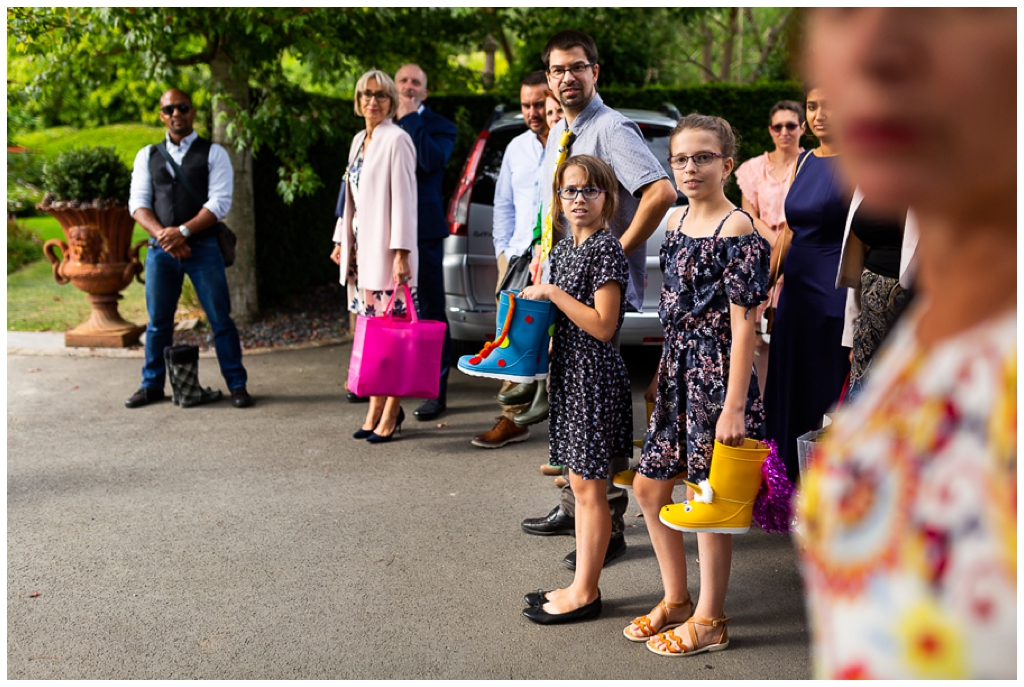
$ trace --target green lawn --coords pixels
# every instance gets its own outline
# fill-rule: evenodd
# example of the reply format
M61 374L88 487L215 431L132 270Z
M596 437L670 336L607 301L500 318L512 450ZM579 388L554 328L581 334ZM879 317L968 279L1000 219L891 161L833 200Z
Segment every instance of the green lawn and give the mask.
M130 168L137 153L143 146L159 142L164 136L165 128L140 124L117 124L89 129L76 129L72 127L56 127L17 135L15 139L16 143L45 156L54 156L67 149L84 146L114 146L120 157Z

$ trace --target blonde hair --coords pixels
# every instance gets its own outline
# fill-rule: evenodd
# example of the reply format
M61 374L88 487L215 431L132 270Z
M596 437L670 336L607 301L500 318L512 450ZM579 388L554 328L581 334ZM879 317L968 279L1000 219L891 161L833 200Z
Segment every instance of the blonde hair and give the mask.
M362 117L364 116L362 105L361 93L365 90L368 81L372 79L376 80L378 87L388 95L390 100L390 105L385 116L391 118L397 108L398 100L398 90L392 78L381 70L374 68L363 74L358 80L355 87L354 102L354 111L357 116Z

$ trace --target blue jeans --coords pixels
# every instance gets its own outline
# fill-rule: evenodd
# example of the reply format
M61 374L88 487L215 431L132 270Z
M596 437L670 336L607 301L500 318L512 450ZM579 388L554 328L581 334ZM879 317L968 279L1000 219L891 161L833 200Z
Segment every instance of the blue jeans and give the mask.
M231 391L246 386L247 374L242 364L242 355L238 331L230 315L230 299L223 258L215 235L211 234L196 239L190 246L192 257L180 260L167 253L154 240L150 241L145 263L146 299L149 322L146 329L145 362L142 371L142 387L163 390L165 379L164 347L173 345L174 316L181 293L184 275L188 274L213 331L216 352L222 375Z

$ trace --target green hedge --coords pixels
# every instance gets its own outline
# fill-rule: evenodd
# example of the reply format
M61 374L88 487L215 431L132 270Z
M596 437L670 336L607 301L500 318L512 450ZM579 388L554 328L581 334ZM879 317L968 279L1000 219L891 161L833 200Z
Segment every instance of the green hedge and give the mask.
M309 151L310 162L323 181L323 187L314 195L297 199L292 206L285 205L276 192L279 160L265 147L255 159L254 182L256 199L257 269L260 301L267 304L338 277L338 267L328 259L335 220L334 209L351 139L363 124L354 116L341 123L342 133ZM783 99L803 100L800 85L793 81L744 86L714 84L675 88L653 87L638 89L600 89L603 100L612 107L658 110L663 103L673 103L683 115L693 112L722 116L729 121L740 136L740 161L757 155L772 147L766 114L774 103ZM458 175L478 133L485 127L496 106L503 103L514 109L518 106L516 93L473 95L432 95L427 102L435 111L456 123L458 138L445 178L444 193L446 202L456 184ZM351 112L350 102L313 95L317 107L332 108L338 112Z

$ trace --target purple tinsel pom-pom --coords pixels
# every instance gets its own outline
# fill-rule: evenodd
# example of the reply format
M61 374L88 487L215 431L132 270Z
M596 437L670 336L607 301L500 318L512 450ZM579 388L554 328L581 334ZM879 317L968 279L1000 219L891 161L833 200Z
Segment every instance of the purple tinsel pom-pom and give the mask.
M789 531L792 518L792 503L795 490L794 486L788 479L785 467L779 457L776 443L770 439L765 442L770 448L770 453L762 465L762 483L753 506L753 522L766 532L773 533L784 533Z

